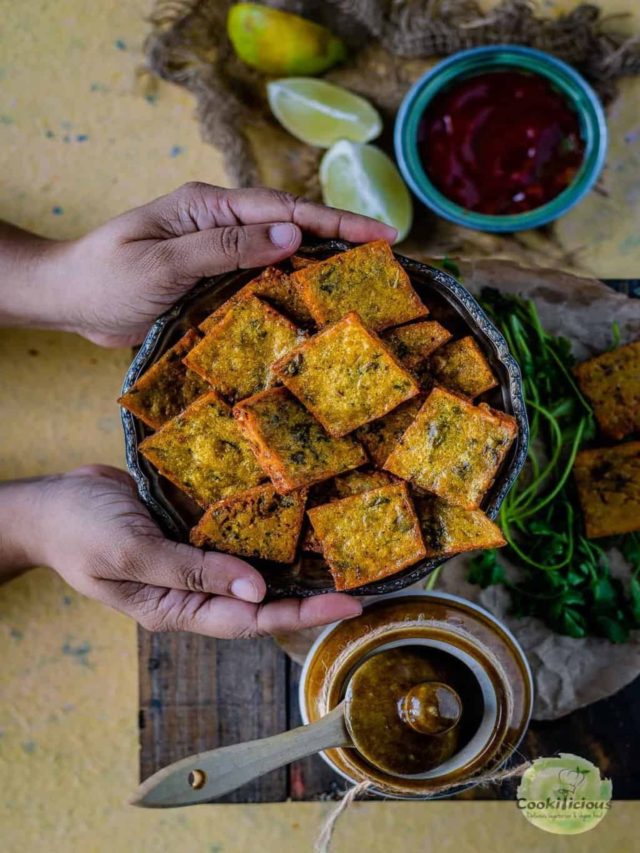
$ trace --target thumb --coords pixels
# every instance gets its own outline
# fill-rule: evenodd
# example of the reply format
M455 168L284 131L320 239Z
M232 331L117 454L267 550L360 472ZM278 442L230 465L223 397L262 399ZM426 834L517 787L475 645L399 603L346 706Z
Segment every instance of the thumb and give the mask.
M233 597L253 603L261 601L266 593L266 586L261 574L243 560L230 555L212 552L206 552L188 545L164 539L158 539L140 549L127 560L127 580L159 587Z
M248 268L271 265L285 259L295 252L301 243L302 235L299 227L289 222L242 225L235 225L196 232L161 242L162 250L167 253L174 275L179 279L196 279L244 268Z

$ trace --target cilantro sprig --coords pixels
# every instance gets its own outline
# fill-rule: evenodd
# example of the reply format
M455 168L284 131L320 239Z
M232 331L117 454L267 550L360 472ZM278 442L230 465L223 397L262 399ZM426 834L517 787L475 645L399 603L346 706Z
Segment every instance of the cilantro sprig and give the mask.
M506 554L520 569L518 580L508 578L495 550L483 552L472 560L468 580L483 587L501 583L510 590L513 614L537 616L556 632L578 638L592 635L605 637L614 642L626 642L631 629L640 627L640 538L636 533L614 541L632 567L632 578L627 586L613 576L603 545L587 539L571 476L575 457L582 446L595 437L595 421L591 407L580 391L570 371L574 363L569 339L552 335L543 328L534 302L486 288L481 295L481 304L504 335L522 371L524 396L530 423L530 443L524 471L502 503L499 519L507 543Z

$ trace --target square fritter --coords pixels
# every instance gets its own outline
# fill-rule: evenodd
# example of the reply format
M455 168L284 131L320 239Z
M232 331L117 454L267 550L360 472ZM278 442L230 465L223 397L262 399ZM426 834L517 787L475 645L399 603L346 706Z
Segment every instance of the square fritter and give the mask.
M304 325L308 325L314 321L300 293L299 289L288 275L276 267L267 267L261 274L249 282L208 316L199 326L203 332L207 332L222 319L233 305L251 295L258 296L266 301L297 323Z
M468 510L446 502L434 495L416 497L414 501L422 532L428 557L433 558L452 555L473 550L496 548L504 546L506 542L499 527L481 510Z
M622 534L640 530L640 440L606 448L580 451L577 456L573 469L585 522L586 535L590 538Z
M337 497L342 498L368 491L387 485L398 482L396 478L388 472L372 469L357 469L335 478L334 485Z
M366 424L356 431L356 437L364 446L375 465L382 467L402 436L416 417L424 401L424 396L420 395L400 405L382 418Z
M253 487L264 481L265 476L232 414L231 409L217 393L211 392L201 397L185 410L140 444L139 450L163 475L203 507L221 499Z
M249 296L236 302L219 322L211 327L205 337L185 356L185 364L205 379L224 396L233 401L250 396L272 385L275 378L271 370L271 365L299 343L304 337L300 330L282 315L256 297Z
M367 329L357 314L352 312L291 351L273 366L273 371L281 380L319 420L330 434L337 437L345 435L365 423L379 418L419 392L418 382L400 363L378 336Z
M308 514L338 590L352 589L393 574L423 558L426 552L419 524L406 484L398 483L344 498L309 510Z
M406 368L412 371L417 371L425 365L434 351L451 339L452 333L436 321L423 321L388 330L380 336Z
M251 445L258 461L277 489L284 493L327 479L363 464L366 460L366 454L360 444L350 437L336 438L329 436L318 421L284 388L274 388L242 401L234 409L234 414L243 433Z
M517 433L517 426L513 417L490 408L484 404L476 406L459 396L436 386L428 396L422 408L384 464L385 469L429 492L435 494L452 503L468 509L478 508L484 495L491 484Z
M388 244L384 241L376 241L347 251L294 272L291 277L300 287L302 295L315 321L320 325L336 322L350 311L357 311L368 326L377 331L426 316L429 312L414 290L407 274L395 258Z
M580 388L593 406L596 418L603 433L609 437L619 440L634 432L640 432L640 340L591 359L577 366L575 372Z
M200 335L194 330L190 330L185 335L139 378L131 389L117 400L120 404L153 429L157 429L182 411L197 398L209 390L208 384L195 373L187 368L181 361L200 339Z
M297 544L300 537L306 501L306 492L302 490L285 495L278 494L272 485L268 484L222 500L210 506L196 527L191 531L190 540L196 546L209 548L243 557L255 557L283 563L291 563L295 560Z
M466 337L446 343L433 354L429 364L428 372L435 381L450 390L463 395L472 399L497 385L497 380L491 369L485 356L472 336Z

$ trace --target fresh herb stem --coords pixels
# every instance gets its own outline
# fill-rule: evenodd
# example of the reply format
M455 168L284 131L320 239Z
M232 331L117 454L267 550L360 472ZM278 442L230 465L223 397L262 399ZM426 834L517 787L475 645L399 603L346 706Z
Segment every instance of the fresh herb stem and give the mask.
M482 293L481 303L504 336L521 369L524 395L530 422L530 443L524 472L504 500L499 517L507 544L505 553L519 569L517 582L507 577L495 551L483 552L472 560L468 579L483 586L501 583L509 590L515 614L536 616L558 632L575 637L600 635L618 643L626 640L631 629L640 627L640 535L625 536L618 544L632 567L630 583L626 586L612 576L604 548L586 538L570 475L578 452L596 434L592 409L576 384L571 369L574 363L569 340L549 334L543 327L534 302L488 289ZM614 343L620 339L613 327Z

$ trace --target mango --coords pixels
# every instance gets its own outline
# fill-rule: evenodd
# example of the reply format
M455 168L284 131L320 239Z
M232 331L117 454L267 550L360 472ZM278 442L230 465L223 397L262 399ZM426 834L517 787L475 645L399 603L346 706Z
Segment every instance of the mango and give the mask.
M343 42L326 28L299 16L253 3L239 3L231 7L227 21L227 32L236 53L246 64L265 74L282 76L311 75L320 74L345 58L346 54Z

